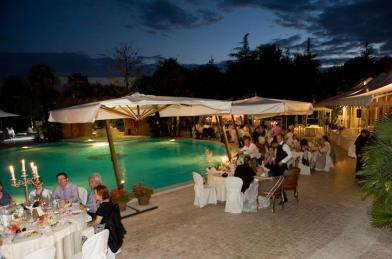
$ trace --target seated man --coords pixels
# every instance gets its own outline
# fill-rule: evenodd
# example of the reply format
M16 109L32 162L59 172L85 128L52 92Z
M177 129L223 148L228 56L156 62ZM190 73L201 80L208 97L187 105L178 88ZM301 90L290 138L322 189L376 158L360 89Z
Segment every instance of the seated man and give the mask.
M248 155L244 157L244 163L240 165L238 165L233 176L241 178L243 180L243 184L241 190L243 193L247 190L254 179L255 173L251 167L249 165L250 159L250 155L249 157Z
M244 136L243 139L244 146L240 149L238 153L250 156L251 159L255 158L256 159L260 159L261 155L257 146L253 143L251 143L250 138L249 136Z
M54 190L52 194L55 196L59 197L63 202L80 202L77 186L69 182L67 174L64 172L59 172L56 177L58 184Z
M100 203L97 199L95 193L95 188L100 185L101 185L101 177L98 173L94 173L89 176L88 180L90 188L90 193L89 191L86 207L88 211L87 212L90 216L94 218L95 214Z

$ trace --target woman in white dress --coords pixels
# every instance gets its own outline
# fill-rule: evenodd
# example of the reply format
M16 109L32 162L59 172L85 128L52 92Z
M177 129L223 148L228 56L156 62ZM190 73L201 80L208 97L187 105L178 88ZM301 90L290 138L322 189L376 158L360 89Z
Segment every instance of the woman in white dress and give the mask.
M315 170L318 171L322 171L329 172L330 168L334 166L333 165L332 160L330 155L331 151L331 146L328 140L327 136L323 136L320 140L319 151L318 149L317 157L315 165Z

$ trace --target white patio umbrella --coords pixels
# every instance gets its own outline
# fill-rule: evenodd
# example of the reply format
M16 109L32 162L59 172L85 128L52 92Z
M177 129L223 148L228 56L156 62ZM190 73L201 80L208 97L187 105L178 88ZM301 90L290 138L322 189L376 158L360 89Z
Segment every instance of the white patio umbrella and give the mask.
M0 118L7 117L14 117L19 116L19 115L11 113L5 112L2 110L0 110Z
M183 116L217 115L222 114L228 114L231 109L231 102L208 99L194 98L146 95L139 93L134 94L120 98L113 99L94 102L86 104L74 106L62 109L51 111L49 117L49 122L68 123L92 123L97 120L105 120L105 126L117 183L118 187L122 189L122 185L118 166L117 159L113 143L109 120L114 119L120 119L129 118L137 120L141 120L158 112L162 117ZM225 143L229 158L230 156L227 142Z
M19 116L19 115L11 113L5 112L2 110L0 110L0 128L1 130L3 126L2 119L2 118L9 117L15 117Z
M277 116L284 115L311 115L313 112L313 107L312 103L289 100L279 99L264 98L262 97L256 96L254 97L238 100L232 102L232 108L231 115L239 115L243 114L248 115L254 115L259 118L264 118Z

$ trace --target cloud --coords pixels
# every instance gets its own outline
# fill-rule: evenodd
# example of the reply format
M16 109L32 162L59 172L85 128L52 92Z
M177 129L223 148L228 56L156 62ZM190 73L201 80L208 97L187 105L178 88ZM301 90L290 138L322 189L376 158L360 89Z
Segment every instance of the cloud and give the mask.
M339 54L346 57L355 56L359 54L360 49L366 40L373 44L376 55L388 55L392 54L392 27L388 25L392 24L392 2L388 0L351 0L347 1L341 0L300 0L296 1L288 0L222 0L219 5L224 11L233 11L237 8L246 7L253 7L270 10L277 16L275 22L282 26L301 30L312 37L312 50L325 62L331 56L331 62L341 62L339 58L332 57ZM305 41L297 45L295 35L286 39L278 39L274 41L281 42L282 46L294 48L302 48L307 45Z
M194 10L187 9L170 1L166 0L118 0L121 2L137 9L137 14L140 24L146 27L151 31L170 31L180 29L189 29L216 23L224 18L216 12L209 10ZM191 1L194 5L198 5L200 1Z
M296 34L287 38L273 39L273 42L277 44L281 47L286 48L290 48L294 46L294 44L298 43L298 41L300 41L302 37L298 34Z

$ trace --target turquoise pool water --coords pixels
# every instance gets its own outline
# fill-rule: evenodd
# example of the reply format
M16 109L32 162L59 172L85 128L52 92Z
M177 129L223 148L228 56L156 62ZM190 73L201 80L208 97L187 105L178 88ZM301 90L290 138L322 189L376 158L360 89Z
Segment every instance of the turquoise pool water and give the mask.
M155 188L165 187L182 183L191 180L193 171L204 172L204 168L208 165L208 159L205 153L206 148L213 153L213 160L219 161L221 156L225 154L224 146L208 142L188 140L177 140L144 138L144 139L115 141L115 146L118 158L119 166L126 188L130 189L133 184L142 181L148 186ZM14 165L16 177L20 179L20 160L25 158L29 176L31 172L28 165L30 161L34 161L38 167L39 174L43 180L46 187L52 191L56 184L55 176L59 172L64 171L69 175L70 181L80 186L88 187L87 177L91 172L99 172L103 179L103 183L111 188L116 186L109 148L107 142L92 141L94 142L63 142L30 146L26 148L18 147L0 149L0 178L4 185L4 189L19 201L23 200L23 187L16 188L10 187L8 165ZM32 190L31 184L28 191Z

